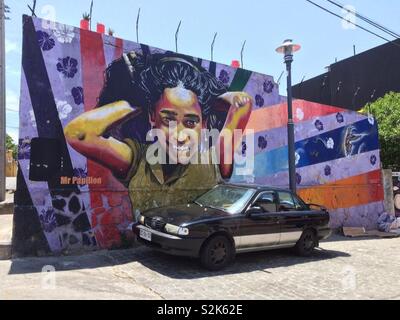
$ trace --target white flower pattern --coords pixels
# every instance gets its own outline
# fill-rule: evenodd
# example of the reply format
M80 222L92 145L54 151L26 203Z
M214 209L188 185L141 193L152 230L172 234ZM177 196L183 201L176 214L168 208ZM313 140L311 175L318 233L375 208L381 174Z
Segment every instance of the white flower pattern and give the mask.
M298 120L302 121L304 118L304 113L302 109L301 108L297 108L296 112L296 116Z
M62 120L63 120L67 119L69 115L72 111L72 108L70 104L69 104L65 101L57 101L57 109L59 114L59 118Z
M301 158L299 154L296 152L295 155L295 161L296 167L299 163Z
M327 142L327 148L330 149L334 149L335 143L333 139L331 138L329 138Z
M372 114L368 114L368 122L373 126L375 123L375 119Z
M73 27L64 25L57 25L53 32L54 35L60 43L67 43L65 44L71 43L75 36L74 29Z
M38 127L37 126L35 115L33 110L30 110L29 112L31 123L34 128Z

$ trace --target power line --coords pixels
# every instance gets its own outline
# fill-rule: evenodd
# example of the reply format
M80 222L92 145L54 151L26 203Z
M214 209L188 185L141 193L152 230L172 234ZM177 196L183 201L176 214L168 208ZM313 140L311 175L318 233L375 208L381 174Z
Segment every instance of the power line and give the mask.
M345 20L349 23L371 34L396 46L400 48L400 45L368 29L360 25L349 20ZM316 3L310 0L305 0L308 2L326 12L332 15L337 17L342 20L343 20L343 17Z
M348 12L353 14L357 17L371 25L390 35L395 38L400 38L400 35L397 33L374 21L365 16L358 13L354 10L354 11L337 2L330 0L325 0L328 2Z

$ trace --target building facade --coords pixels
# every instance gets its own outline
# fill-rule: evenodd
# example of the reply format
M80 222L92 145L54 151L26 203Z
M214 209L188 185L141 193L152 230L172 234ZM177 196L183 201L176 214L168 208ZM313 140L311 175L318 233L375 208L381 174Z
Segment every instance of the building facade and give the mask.
M74 251L119 248L129 244L132 236L127 229L139 209L185 201L209 187L214 181L244 182L288 187L287 108L272 77L201 59L180 55L102 34L30 17L24 16L24 30L20 112L19 167L15 205L13 248L15 255L49 254ZM341 108L296 99L294 105L296 128L296 159L299 193L307 202L325 205L331 211L331 227L352 226L375 228L378 216L384 211L377 122L373 119ZM235 161L232 166L202 166L157 167L142 156L157 140L149 140L148 130L161 127L173 117L180 121L181 110L190 110L190 115L182 114L184 125L208 129L241 129L244 135L235 147ZM199 148L207 147L211 141L204 139ZM196 103L184 105L189 100Z

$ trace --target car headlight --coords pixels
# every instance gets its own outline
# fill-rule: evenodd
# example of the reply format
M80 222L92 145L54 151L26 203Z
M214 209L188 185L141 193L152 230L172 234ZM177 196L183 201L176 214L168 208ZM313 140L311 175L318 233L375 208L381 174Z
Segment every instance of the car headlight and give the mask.
M189 229L169 224L166 224L165 229L166 232L171 234L185 236L189 235Z
M145 225L145 217L141 215L139 215L138 218L138 220L137 220L140 224Z

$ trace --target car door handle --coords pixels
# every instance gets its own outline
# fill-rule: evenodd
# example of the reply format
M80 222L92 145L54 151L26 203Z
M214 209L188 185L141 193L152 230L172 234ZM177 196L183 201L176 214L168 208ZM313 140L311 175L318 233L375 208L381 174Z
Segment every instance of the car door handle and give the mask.
M283 219L280 217L274 217L273 220L275 222L278 224L282 224L281 223Z

